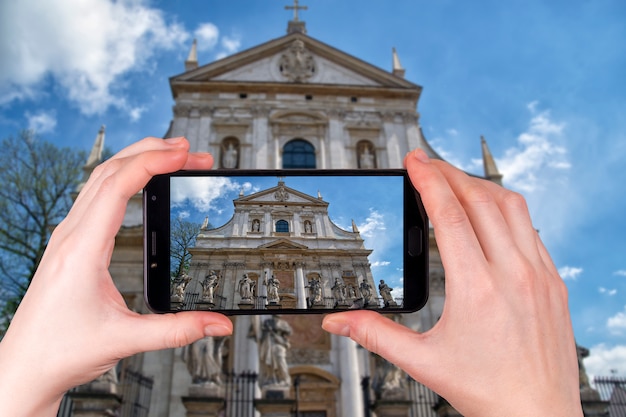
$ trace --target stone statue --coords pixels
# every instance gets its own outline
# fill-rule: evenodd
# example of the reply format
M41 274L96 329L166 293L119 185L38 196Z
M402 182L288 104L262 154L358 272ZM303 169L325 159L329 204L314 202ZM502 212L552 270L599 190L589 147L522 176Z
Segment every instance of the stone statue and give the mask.
M270 279L266 279L263 284L267 286L267 295L269 303L276 304L280 303L279 290L280 286L280 282L273 274Z
M363 147L359 156L359 164L360 168L366 169L370 169L375 168L374 157L370 151L370 147L368 146L363 146Z
M332 293L337 305L346 305L346 287L344 283L336 276L333 287L331 287Z
M323 305L324 301L322 295L322 290L321 286L320 279L314 276L309 282L308 289L309 287L309 302L312 306L319 305Z
M260 351L259 355L260 363L260 382L261 386L266 386L270 385L288 387L291 383L286 358L287 354L287 350L290 346L288 338L292 333L292 328L287 322L281 319L278 314L264 321L261 330Z
M232 169L237 168L238 162L238 152L232 142L229 143L227 148L224 152L222 162L224 168L228 168Z
M403 400L407 398L406 381L406 375L400 368L377 355L375 355L375 373L372 385L377 398L388 400Z
M392 294L391 293L393 289L387 285L384 281L385 280L380 280L379 289L380 294L383 299L384 307L390 307L397 306L397 304L393 298Z
M310 221L306 220L304 223L305 229L305 233L312 233L312 225Z
M180 302L184 301L184 294L187 286L191 280L191 277L184 273L182 273L179 277L174 280L173 292L171 296L172 301Z
M254 219L252 223L252 232L259 232L260 230L260 221L258 219Z
M371 301L372 293L371 285L364 279L363 279L359 286L359 289L361 293L363 299L364 305L368 305Z
M192 383L208 385L213 384L222 385L222 359L224 346L226 339L225 337L205 337L184 348L182 352L182 357L192 378Z
M251 303L255 286L255 281L249 278L248 274L244 274L242 279L239 281L238 288L239 293L243 303L244 302Z
M214 304L215 291L219 284L219 279L215 272L212 269L202 282L201 284L203 289L201 299L202 301Z

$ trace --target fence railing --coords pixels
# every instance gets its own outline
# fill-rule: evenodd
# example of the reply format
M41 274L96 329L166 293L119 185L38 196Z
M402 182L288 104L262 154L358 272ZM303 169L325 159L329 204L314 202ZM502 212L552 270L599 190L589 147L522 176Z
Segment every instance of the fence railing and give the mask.
M600 396L603 401L608 401L609 404L608 409L608 413L609 417L626 417L626 378L622 377L594 377L594 385Z

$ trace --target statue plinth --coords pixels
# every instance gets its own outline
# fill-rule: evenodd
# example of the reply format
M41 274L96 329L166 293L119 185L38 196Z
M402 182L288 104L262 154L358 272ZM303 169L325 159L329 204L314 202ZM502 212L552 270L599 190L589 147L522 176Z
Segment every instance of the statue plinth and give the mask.
M289 387L277 386L267 386L262 388L262 399L255 399L254 403L257 410L261 413L261 417L292 417L295 404L295 400L287 398L289 394Z
M213 397L191 396L183 397L181 399L187 411L186 417L218 417L225 407L225 401L223 397ZM190 388L190 394L191 392L191 386Z
M282 309L282 304L278 303L270 303L266 305L266 308L271 310L278 309Z
M196 301L195 308L198 310L213 310L215 309L215 305L213 302L203 301L198 301L197 303Z
M121 406L121 397L114 393L100 392L95 392L86 388L84 390L80 389L76 392L73 392L69 394L73 404L73 416L80 417L100 417L104 415L115 415L116 411Z
M189 388L189 397L215 398L224 398L224 387L220 385L213 383L205 383L203 384L192 384Z
M378 400L373 404L373 409L378 417L408 417L412 403L411 401L405 399L401 400L383 399L385 400Z
M322 303L323 304L314 304L309 308L314 309L327 309L326 305Z
M254 308L254 304L251 302L243 302L238 304L239 309L246 310L250 310Z

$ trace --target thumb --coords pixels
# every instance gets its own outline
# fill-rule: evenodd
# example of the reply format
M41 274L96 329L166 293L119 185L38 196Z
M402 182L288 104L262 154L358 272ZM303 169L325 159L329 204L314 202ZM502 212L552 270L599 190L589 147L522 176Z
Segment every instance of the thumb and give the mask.
M224 336L232 334L233 324L227 317L221 314L204 312L179 312L181 313L137 315L134 319L128 321L124 332L120 332L129 351L124 353L123 357L132 355L140 352L181 347L192 343L206 336Z
M419 380L416 375L422 367L420 363L428 366L430 354L423 335L416 332L373 311L361 310L331 314L325 317L322 323L323 329L331 333L350 338L368 350L379 355L394 364L403 369L413 377ZM406 351L410 349L410 354Z

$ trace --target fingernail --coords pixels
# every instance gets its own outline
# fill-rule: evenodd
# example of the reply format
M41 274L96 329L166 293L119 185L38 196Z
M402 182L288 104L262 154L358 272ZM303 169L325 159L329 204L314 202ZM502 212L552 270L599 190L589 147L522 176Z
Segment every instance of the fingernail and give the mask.
M174 145L180 143L183 139L184 141L184 137L177 137L173 138L169 138L163 140L170 145Z
M341 336L348 337L350 336L350 328L349 324L342 320L338 320L334 319L328 316L323 320L322 328L328 332L334 334Z
M222 324L210 324L204 328L204 332L205 336L221 336L230 335L232 332L232 327Z
M430 159L426 153L423 149L418 148L413 151L413 156L419 161L423 163L430 163Z

